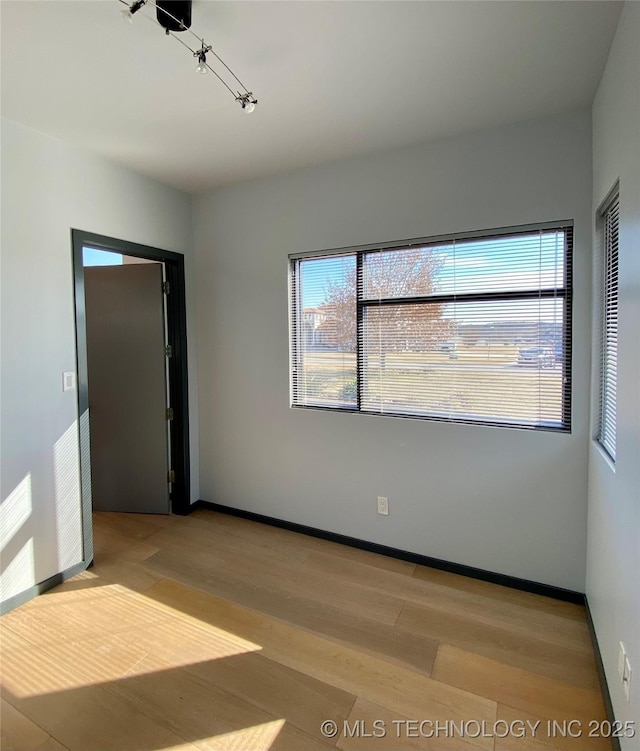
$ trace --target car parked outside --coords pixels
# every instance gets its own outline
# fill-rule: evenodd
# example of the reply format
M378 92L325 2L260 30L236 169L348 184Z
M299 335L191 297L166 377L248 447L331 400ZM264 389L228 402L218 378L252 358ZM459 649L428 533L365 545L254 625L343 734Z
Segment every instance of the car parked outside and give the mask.
M551 348L537 347L530 347L519 351L518 364L524 366L535 366L541 368L550 367L554 367L555 363L555 356L554 352Z

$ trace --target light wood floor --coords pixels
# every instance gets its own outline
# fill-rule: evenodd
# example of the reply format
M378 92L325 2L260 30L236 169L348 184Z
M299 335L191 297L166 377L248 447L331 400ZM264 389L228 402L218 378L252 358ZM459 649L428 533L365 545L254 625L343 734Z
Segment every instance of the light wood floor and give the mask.
M444 749L500 751L610 749L609 740L587 737L590 720L603 721L605 714L584 612L582 607L477 581L201 509L187 518L112 514L95 514L95 567L0 619L2 658L2 751L152 751L159 750L282 751ZM336 722L337 736L326 738L320 728L325 720ZM571 730L578 738L561 738L557 728L572 720Z

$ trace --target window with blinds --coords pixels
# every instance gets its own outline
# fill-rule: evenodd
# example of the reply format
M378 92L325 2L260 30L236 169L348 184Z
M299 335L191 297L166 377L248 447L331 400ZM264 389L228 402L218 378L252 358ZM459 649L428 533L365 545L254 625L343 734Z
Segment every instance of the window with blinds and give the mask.
M618 249L619 199L617 193L606 205L600 216L601 242L601 288L602 292L601 333L600 402L600 415L598 440L614 462L616 457L616 405L617 383L618 297Z
M388 415L536 429L570 431L571 397L571 286L572 222L566 222L399 244L291 257L291 342L292 406L326 408Z

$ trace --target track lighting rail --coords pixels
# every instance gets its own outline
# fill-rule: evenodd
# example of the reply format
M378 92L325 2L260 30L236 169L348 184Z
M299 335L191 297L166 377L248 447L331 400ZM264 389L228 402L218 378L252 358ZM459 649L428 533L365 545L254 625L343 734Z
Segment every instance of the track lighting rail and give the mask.
M165 34L172 37L192 53L193 57L197 59L196 72L203 74L211 71L232 95L244 111L250 114L255 110L258 101L233 71L215 51L211 45L185 25L183 21L172 14L163 7L150 0L134 0L130 2L126 0L118 0L118 2L126 7L122 11L122 17L132 23L134 15L138 14L157 24L157 20L142 10L148 5L153 5L157 11L163 14L174 22L180 30L177 32L165 27ZM233 78L241 89L235 91L229 84L210 64L207 60L208 53L213 56ZM186 32L198 41L199 46L195 49L177 34Z

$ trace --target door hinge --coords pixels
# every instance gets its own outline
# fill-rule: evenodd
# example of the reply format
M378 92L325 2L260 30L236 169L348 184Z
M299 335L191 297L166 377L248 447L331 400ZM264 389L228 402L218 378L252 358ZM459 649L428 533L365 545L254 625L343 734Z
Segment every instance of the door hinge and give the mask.
M170 293L170 282L168 281L163 281L162 287L163 289L163 293L167 295Z
M170 469L167 473L167 482L170 483L175 483L175 471Z
M169 420L169 421L174 419L174 412L173 408L167 408L166 411L166 419Z
M168 357L172 357L173 353L172 347L170 344L165 346L165 356Z

